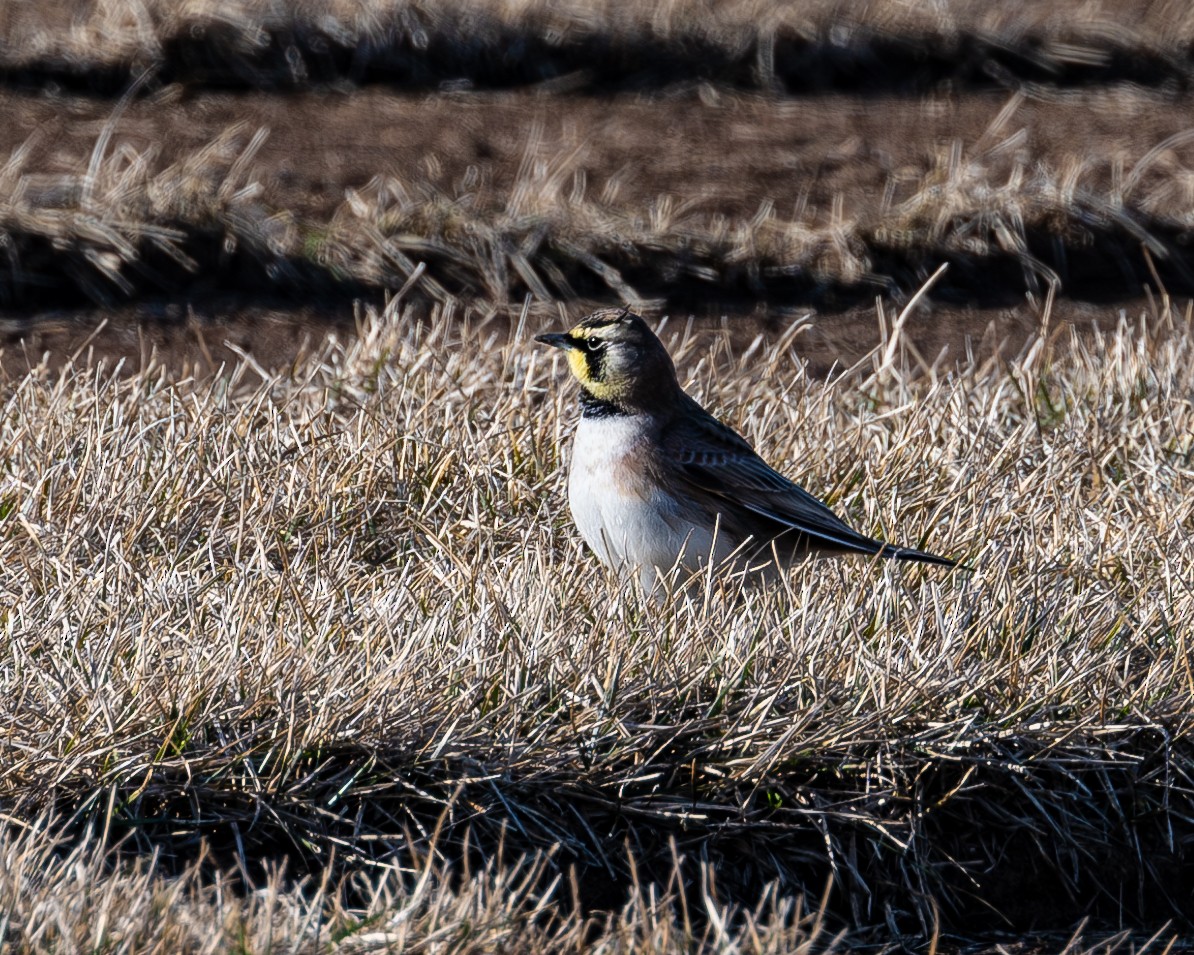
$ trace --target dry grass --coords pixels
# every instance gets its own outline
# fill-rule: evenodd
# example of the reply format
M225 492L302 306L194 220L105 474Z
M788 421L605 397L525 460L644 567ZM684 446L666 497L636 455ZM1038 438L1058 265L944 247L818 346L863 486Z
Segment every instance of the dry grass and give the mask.
M1019 77L1058 80L1127 76L1148 81L1189 79L1194 20L1187 4L1171 0L1145 0L1132 4L1070 0L1048 4L988 4L975 0L914 4L884 0L863 4L826 0L787 5L768 0L685 0L647 7L592 0L428 3L423 0L335 0L279 5L256 0L216 3L211 0L100 0L50 5L14 5L0 21L9 40L0 50L0 66L10 71L44 71L105 82L105 72L123 81L146 69L185 81L256 86L303 85L312 81L381 79L419 85L446 83L511 84L560 80L569 86L635 84L707 79L760 87L817 88L840 81L857 85Z
M248 894L236 877L208 875L199 864L168 880L157 873L151 859L114 859L93 836L84 842L59 840L39 827L20 835L0 829L0 856L9 864L0 875L0 903L7 918L0 921L0 942L11 932L6 952L97 951L149 953L312 952L677 952L724 951L728 945L759 953L835 953L849 950L823 926L823 913L804 911L799 900L770 894L748 910L719 900L712 873L694 865L700 882L689 888L678 878L666 886L637 886L617 912L589 918L564 910L558 899L567 892L545 858L507 862L497 858L462 880L448 875L430 858L414 869L392 866L333 885L305 879L296 884L280 868L272 871ZM1123 937L1099 944L1091 954L1126 950ZM695 928L683 909L693 905L704 924ZM682 905L678 895L691 892Z
M0 942L10 954L74 951L135 952L139 955L240 952L357 953L388 951L475 953L494 952L692 953L732 951L780 955L831 955L858 950L844 933L827 930L824 909L807 911L801 898L781 897L774 889L750 909L719 900L714 875L707 866L690 865L694 875L685 878L683 865L666 885L635 885L618 911L586 918L558 904L563 890L545 858L492 863L464 880L449 877L430 860L413 870L392 866L333 885L303 879L297 884L277 868L261 879L256 889L246 894L236 877L207 874L199 864L172 878L162 878L150 859L120 857L89 832L87 841L61 839L41 825L23 831L0 827L0 908ZM1162 931L1147 939L1127 931L1098 935L1004 937L1000 948L974 945L961 949L938 937L938 951L1033 953L1048 950L1064 955L1162 955L1179 950L1171 932ZM876 955L906 950L894 941L867 946Z
M76 362L6 382L0 430L0 641L0 805L9 824L1 838L0 917L18 948L219 949L230 938L261 949L270 933L303 950L329 949L342 929L376 948L404 932L411 947L562 949L597 937L610 949L710 947L777 951L832 941L794 901L834 877L830 922L869 937L971 936L990 925L1068 930L1082 914L1154 928L1185 911L1193 824L1190 622L1194 617L1194 333L1168 308L1085 341L1053 333L1010 361L935 363L912 379L900 369L919 360L895 336L861 369L827 382L803 374L796 334L734 353L728 336L679 335L672 343L691 388L863 530L965 557L972 575L824 561L794 570L785 588L743 594L710 580L701 595L656 605L608 578L582 549L565 513L562 463L574 402L553 359L528 343L531 328L504 335L449 305L425 321L409 311L362 317L359 334L298 359L288 375L257 378L249 362L202 381L148 367L130 376Z
M1194 287L1179 247L1194 222L1194 171L1184 135L1142 149L1129 165L1073 155L1054 168L1018 148L1021 134L1005 127L1019 100L1013 99L979 141L942 150L922 171L903 169L866 208L816 207L799 200L781 210L768 198L749 214L725 215L700 198L663 195L648 203L621 200L617 174L597 187L587 185L583 147L557 153L543 149L532 128L521 169L509 190L466 177L449 192L416 173L404 178L379 176L347 197L325 222L272 206L254 159L269 130L232 127L201 150L167 165L154 148L139 152L120 140L118 114L75 170L51 175L31 169L31 144L12 152L0 170L0 229L6 236L6 305L24 307L113 301L184 293L198 283L294 296L320 292L344 296L401 287L423 263L417 291L436 302L455 297L499 303L564 300L698 303L709 294L744 296L747 300L869 302L878 291L905 297L942 258L956 265L938 291L953 283L952 294L1016 299L1019 290L1058 288L1075 272L1077 288L1090 294L1124 281L1133 291L1149 276L1141 247L1149 249L1167 284Z

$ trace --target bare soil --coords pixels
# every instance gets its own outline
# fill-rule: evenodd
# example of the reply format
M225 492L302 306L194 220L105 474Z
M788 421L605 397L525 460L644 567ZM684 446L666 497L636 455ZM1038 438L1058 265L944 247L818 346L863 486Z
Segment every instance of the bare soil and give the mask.
M360 189L375 177L417 178L448 192L484 192L493 205L509 197L523 164L573 158L568 168L585 176L589 191L642 207L665 194L725 216L752 216L766 203L809 206L826 214L855 215L879 203L890 181L911 183L956 143L965 155L1016 137L1009 150L1057 169L1073 167L1103 180L1136 164L1152 147L1189 128L1194 95L1161 93L1126 86L1020 98L1005 91L914 97L833 94L807 98L779 98L706 89L668 95L617 97L550 96L523 92L404 94L376 86L347 93L189 93L179 86L129 105L116 122L114 139L142 150L153 148L169 163L200 149L234 124L270 132L253 163L268 205L314 218L328 218L343 201L345 189ZM29 141L33 165L46 174L74 172L90 156L97 138L115 113L113 101L77 95L33 95L0 91L0 156Z
M549 177L557 167L570 188L648 217L661 203L730 224L748 223L763 213L794 216L831 230L834 222L859 219L922 188L943 164L979 161L993 187L1027 167L1073 172L1087 191L1111 188L1160 145L1166 169L1194 164L1194 148L1181 141L1193 101L1188 95L1124 87L1027 95L997 91L912 97L833 94L803 99L704 88L663 94L597 97L517 91L427 95L374 87L347 92L211 92L172 87L119 107L109 99L55 92L0 92L0 156L25 148L24 168L45 179L81 174L108 130L107 152L125 149L165 167L195 155L232 127L269 132L248 170L260 205L322 230L354 192L389 179L469 202L469 214L506 208L531 173ZM136 359L147 340L184 360L207 361L191 330L206 326L218 353L227 335L271 365L285 364L309 333L351 325L354 298L377 302L400 283L298 286L213 261L171 288L145 286L98 309L68 283L47 281L3 310L9 345L33 333L22 351L68 353L82 341ZM725 317L767 329L810 314L817 319L803 341L815 370L850 363L881 336L874 299L906 300L945 256L901 260L897 241L890 250L885 288L866 282L850 287L773 280L763 288L636 275L656 303L650 312L706 321ZM1015 260L958 256L906 326L917 348L931 360L944 348L959 356L968 343L1016 341L1041 323L1045 296ZM1052 320L1108 324L1149 307L1143 287L1157 285L1131 235L1107 248L1086 240L1065 246L1046 238L1042 254L1064 277L1050 314ZM590 287L571 301L534 303L541 321L583 310L603 297ZM1157 260L1163 282L1174 295L1192 290L1179 250L1169 261ZM509 302L478 301L477 308L516 315L523 302L517 294Z

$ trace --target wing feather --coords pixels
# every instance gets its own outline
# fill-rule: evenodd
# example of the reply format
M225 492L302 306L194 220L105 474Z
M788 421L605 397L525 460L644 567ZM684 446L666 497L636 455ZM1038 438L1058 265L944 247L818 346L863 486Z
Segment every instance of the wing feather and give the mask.
M726 501L729 510L757 540L767 541L793 531L810 539L822 549L838 549L853 553L874 554L884 551L894 556L898 549L854 531L818 499L765 463L745 439L710 415L693 402L688 413L676 417L663 436L663 447L672 467L693 489ZM742 514L744 509L755 521Z

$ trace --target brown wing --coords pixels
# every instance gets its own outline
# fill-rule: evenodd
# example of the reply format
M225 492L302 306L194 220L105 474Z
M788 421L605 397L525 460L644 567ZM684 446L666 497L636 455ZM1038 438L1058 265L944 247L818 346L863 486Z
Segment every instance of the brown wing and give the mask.
M691 488L725 502L723 520L762 543L780 538L783 550L855 553L929 562L953 567L954 561L916 550L889 545L854 531L820 501L766 464L742 437L707 413L694 400L686 413L678 416L660 437L672 471L681 475Z

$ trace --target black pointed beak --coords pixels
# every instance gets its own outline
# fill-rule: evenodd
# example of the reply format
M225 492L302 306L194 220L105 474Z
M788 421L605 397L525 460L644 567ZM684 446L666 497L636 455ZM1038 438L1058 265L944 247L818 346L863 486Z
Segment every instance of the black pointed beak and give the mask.
M535 336L535 340L541 343L549 345L556 348L569 349L576 347L573 339L568 334L560 333L550 333Z

